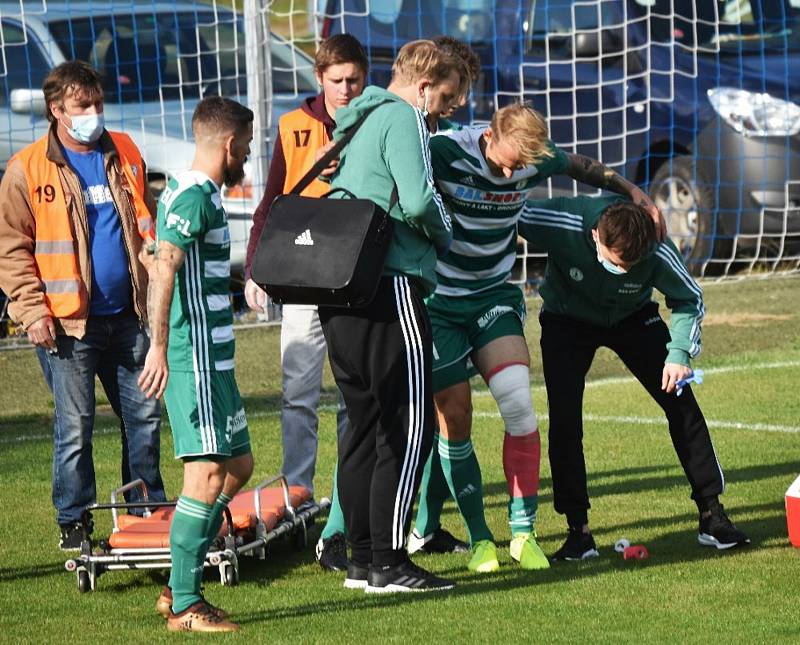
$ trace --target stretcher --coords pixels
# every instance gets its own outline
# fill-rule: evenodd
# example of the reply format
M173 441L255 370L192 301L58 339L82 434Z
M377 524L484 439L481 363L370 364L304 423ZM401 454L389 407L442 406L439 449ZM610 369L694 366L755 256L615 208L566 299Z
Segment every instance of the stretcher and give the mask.
M82 593L94 590L99 576L108 571L136 569L171 569L169 545L170 525L177 501L153 503L147 500L147 490L142 480L138 479L113 491L110 503L89 505L82 515L83 538L79 556L66 560L65 569L76 573L78 590ZM264 480L252 489L238 492L224 512L224 520L218 536L209 547L204 566L218 569L222 585L237 585L239 580L239 558L245 555L265 560L269 543L279 538L292 540L296 548L305 548L308 543L308 531L317 515L331 504L327 497L315 502L307 488L288 485L283 474ZM108 539L100 540L94 549L90 537L93 512L106 510L112 512L113 528ZM143 501L135 503L118 501L126 491L141 488ZM140 509L144 511L141 516L129 512Z

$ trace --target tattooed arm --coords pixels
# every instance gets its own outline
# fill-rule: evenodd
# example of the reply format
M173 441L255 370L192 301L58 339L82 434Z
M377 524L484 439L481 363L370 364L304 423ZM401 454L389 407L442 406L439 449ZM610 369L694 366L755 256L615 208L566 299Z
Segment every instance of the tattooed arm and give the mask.
M601 162L579 154L567 154L569 163L566 174L576 180L598 188L607 189L619 194L629 196L631 201L643 207L651 216L655 224L659 240L663 240L666 235L666 225L662 214L644 191Z
M152 263L149 269L149 278L147 302L148 316L150 328L150 345L143 370L138 380L138 385L147 397L155 396L160 399L166 387L168 378L167 350L169 331L169 311L173 296L175 277L185 258L185 253L175 245L162 240L158 242Z

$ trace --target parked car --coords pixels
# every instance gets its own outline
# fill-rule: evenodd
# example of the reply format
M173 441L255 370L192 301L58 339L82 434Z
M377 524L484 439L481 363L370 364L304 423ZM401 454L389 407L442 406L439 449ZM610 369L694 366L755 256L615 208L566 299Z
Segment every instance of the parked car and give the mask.
M0 74L0 172L14 153L43 135L48 128L41 85L50 68L72 57L88 61L104 75L105 117L108 128L128 132L140 149L147 164L149 183L158 194L172 174L190 166L193 156L191 117L196 103L204 96L219 94L247 103L247 85L243 19L239 13L193 2L115 2L86 0L43 3L38 9L29 5L22 15L19 2L0 2L4 74ZM283 112L295 108L301 98L317 92L312 59L279 36L271 34L271 55L274 123ZM261 195L252 195L249 165L243 185L223 192L223 203L228 213L231 230L231 260L233 271L242 271L252 212Z
M448 0L369 0L344 0L318 0L325 3L323 34L349 32L365 43L371 60L371 82L386 85L397 49L408 40L446 34L468 41L481 56L483 71L468 106L456 118L464 122L487 121L497 106L524 98L548 117L552 139L567 149L599 158L648 190L669 220L670 233L694 271L701 274L710 262L725 267L725 260L752 258L766 253L773 259L800 251L800 86L800 0L736 0L729 2L695 2L691 0ZM571 183L552 181L553 191L573 190Z

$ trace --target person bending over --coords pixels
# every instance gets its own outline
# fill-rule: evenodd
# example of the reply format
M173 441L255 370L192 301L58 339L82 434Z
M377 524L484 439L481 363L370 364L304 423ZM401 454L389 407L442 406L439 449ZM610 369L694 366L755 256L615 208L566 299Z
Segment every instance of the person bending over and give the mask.
M725 549L748 543L750 539L729 521L719 500L725 481L702 413L690 386L686 385L679 396L676 385L692 373L690 363L701 351L701 323L705 312L702 291L685 268L681 255L670 240L658 241L652 218L640 205L613 198L579 197L527 202L519 227L520 235L549 253L544 282L540 290L544 303L540 314L542 359L549 406L549 451L555 511L566 516L569 533L562 547L553 556L555 560L577 560L599 555L588 525L589 500L584 462L582 408L585 377L599 346L613 350L664 411L675 451L688 479L699 514L699 544ZM652 301L653 288L664 294L671 316L669 329L660 316L657 303Z

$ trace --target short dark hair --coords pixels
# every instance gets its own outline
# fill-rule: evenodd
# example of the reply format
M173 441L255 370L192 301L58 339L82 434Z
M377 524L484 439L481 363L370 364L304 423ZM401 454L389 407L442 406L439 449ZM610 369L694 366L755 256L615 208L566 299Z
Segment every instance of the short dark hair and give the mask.
M212 96L202 99L197 105L192 116L192 126L193 132L197 137L197 126L203 126L209 133L214 133L220 137L240 134L254 119L254 113L247 107L227 97Z
M642 259L652 248L657 240L655 224L651 216L643 207L627 201L613 203L603 211L597 225L598 235L601 243L618 254L623 261L632 264Z
M322 42L315 55L315 71L321 74L330 66L338 64L352 63L358 65L366 77L369 67L369 62L365 51L359 40L350 34L335 34Z
M431 39L436 45L436 46L445 51L462 59L465 63L470 76L470 82L473 83L478 79L481 71L481 64L480 59L476 52L466 43L451 36L441 35Z
M85 61L79 60L72 60L60 64L51 70L44 80L42 87L45 101L47 118L51 123L56 120L50 109L50 103L55 103L63 105L64 100L68 94L83 93L91 100L102 98L103 94L101 77L98 71Z

